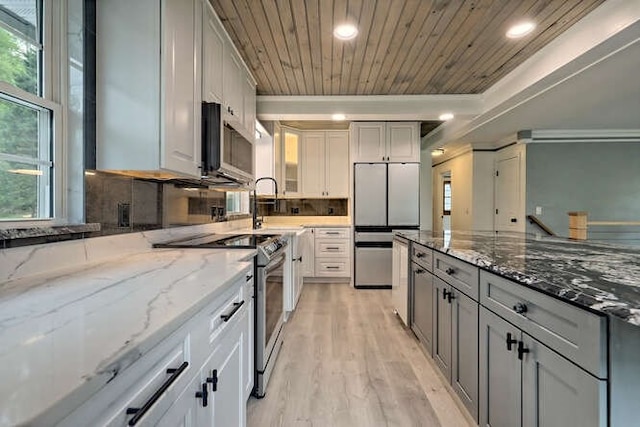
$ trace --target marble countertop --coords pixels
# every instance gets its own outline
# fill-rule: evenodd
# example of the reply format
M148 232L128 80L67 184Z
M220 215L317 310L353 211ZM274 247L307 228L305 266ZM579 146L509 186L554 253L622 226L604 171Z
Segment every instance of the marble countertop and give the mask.
M48 409L59 406L66 396L90 396L104 386L109 380L142 356L231 285L252 264L246 261L256 250L155 250L70 269L64 269L0 283L0 422L1 426L27 423Z
M636 247L570 240L561 238L537 238L533 235L522 233L464 232L452 232L449 236L431 231L398 231L397 234L477 266L488 271L597 313L613 316L640 327L640 248Z

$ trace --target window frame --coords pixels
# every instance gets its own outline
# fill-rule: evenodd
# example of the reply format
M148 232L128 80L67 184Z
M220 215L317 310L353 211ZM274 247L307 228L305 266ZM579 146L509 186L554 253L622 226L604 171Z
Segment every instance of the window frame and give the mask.
M7 228L35 226L39 227L66 224L68 214L66 193L67 185L67 163L65 157L67 150L67 140L65 132L66 115L65 104L68 88L66 64L68 60L66 41L67 39L66 0L42 0L40 27L41 64L39 72L40 96L31 93L0 80L0 92L13 101L30 107L50 111L50 119L46 124L50 129L51 146L48 160L52 167L48 209L51 213L49 218L11 219L0 219L0 228ZM21 38L26 37L3 24L3 28Z
M451 193L452 189L451 182L451 180L444 180L443 183L443 194L442 203L443 215L446 216L450 216L451 214L451 209L447 210L446 207L446 202L447 198L451 200L452 198L451 196L447 197L446 194L446 188L448 184Z

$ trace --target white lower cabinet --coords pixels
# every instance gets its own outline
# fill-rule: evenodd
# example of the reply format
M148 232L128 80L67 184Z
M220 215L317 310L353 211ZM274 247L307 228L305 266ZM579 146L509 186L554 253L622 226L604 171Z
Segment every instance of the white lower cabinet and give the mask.
M342 278L351 276L351 243L349 229L348 227L325 227L314 229L314 277L331 277Z
M200 376L196 376L192 380L163 416L154 425L165 427L194 426L211 426L211 418L208 412L202 410L202 404L201 400L195 397L195 393L200 391L201 381Z

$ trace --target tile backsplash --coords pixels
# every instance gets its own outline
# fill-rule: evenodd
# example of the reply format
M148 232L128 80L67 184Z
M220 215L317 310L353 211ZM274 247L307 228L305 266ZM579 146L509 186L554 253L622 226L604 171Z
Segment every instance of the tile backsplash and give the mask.
M277 205L273 203L273 199L259 199L258 212L260 216L290 216L294 215L307 216L344 216L348 215L348 199L284 199L278 200Z
M101 230L97 235L109 235L144 231L186 225L204 224L225 220L225 192L205 189L181 188L174 185L160 182L143 180L125 176L96 171L88 171L85 175L85 205L86 223L101 223Z

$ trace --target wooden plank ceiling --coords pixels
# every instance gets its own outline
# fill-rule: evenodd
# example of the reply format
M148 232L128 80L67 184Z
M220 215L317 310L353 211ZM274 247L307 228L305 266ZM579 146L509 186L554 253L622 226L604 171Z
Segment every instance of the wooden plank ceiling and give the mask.
M604 1L600 0L300 0L209 0L256 78L260 95L363 95L386 94L472 94L481 93ZM538 24L533 33L519 40L506 39L505 33L509 26L525 18L532 19ZM356 22L360 33L352 41L339 41L332 36L334 26L345 21Z

